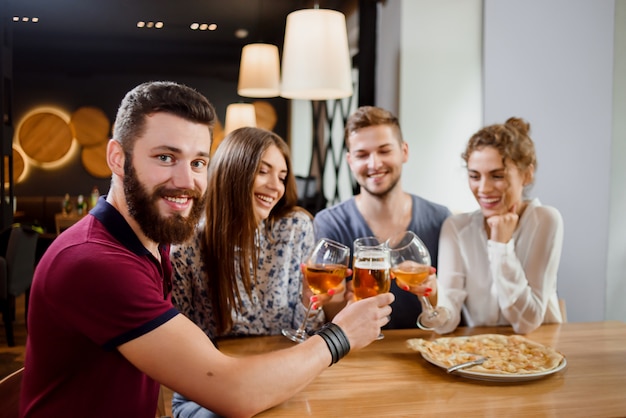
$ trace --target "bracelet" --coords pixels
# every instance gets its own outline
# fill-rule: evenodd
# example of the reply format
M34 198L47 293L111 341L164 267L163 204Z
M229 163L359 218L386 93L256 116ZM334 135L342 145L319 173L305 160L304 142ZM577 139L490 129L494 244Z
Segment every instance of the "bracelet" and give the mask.
M348 338L340 327L334 323L330 322L321 327L315 334L323 338L327 345L331 354L332 360L329 366L337 362L350 352L350 344Z

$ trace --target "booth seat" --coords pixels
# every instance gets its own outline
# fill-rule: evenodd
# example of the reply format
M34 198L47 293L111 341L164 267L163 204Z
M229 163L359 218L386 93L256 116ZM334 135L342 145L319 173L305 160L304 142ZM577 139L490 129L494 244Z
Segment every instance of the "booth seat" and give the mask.
M62 210L64 200L64 196L16 196L16 209L14 218L14 222L27 224L38 225L42 227L45 233L54 234L56 230L55 221L55 214L60 213Z
M56 233L55 214L61 213L64 200L64 196L52 196L16 196L16 208L13 223L25 224L27 225L40 226L43 231L37 242L36 259L37 263L57 235Z

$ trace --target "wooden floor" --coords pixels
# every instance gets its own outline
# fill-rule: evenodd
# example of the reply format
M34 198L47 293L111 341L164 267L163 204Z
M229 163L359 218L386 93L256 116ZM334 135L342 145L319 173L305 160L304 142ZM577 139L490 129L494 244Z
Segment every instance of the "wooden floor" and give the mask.
M0 379L23 366L26 340L27 333L25 325L24 310L24 297L22 296L17 299L16 320L14 323L14 333L15 347L8 347L3 322L0 327ZM166 416L171 416L171 402L172 392L168 389L163 387L164 404ZM0 315L0 323L2 322L1 313Z

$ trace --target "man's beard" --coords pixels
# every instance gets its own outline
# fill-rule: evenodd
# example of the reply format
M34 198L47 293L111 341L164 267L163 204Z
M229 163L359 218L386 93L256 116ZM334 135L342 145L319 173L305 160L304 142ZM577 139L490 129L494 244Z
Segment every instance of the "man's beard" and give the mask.
M400 179L399 175L390 185L389 187L381 191L374 191L367 187L367 178L363 183L359 183L360 187L364 190L369 194L373 196L381 199L385 197L399 185Z
M151 195L146 190L139 180L130 158L126 158L125 173L123 184L129 213L139 225L143 233L152 241L162 244L175 244L184 242L192 235L205 207L206 195L200 196L198 192L194 190L167 189L163 186L157 187ZM157 202L164 196L174 197L184 195L194 198L190 213L186 218L177 213L167 217L161 216L158 209Z

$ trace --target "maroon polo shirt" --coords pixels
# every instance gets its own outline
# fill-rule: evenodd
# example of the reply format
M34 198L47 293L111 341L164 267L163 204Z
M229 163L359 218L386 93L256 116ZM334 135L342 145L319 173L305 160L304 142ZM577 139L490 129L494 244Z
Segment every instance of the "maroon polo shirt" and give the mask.
M149 253L118 211L102 198L90 214L56 238L42 258L36 269L30 296L25 367L21 397L21 413L28 417L155 417L159 384L136 368L118 352L117 347L158 327L178 314L170 301L171 278L172 274L168 247L161 247L161 263Z

